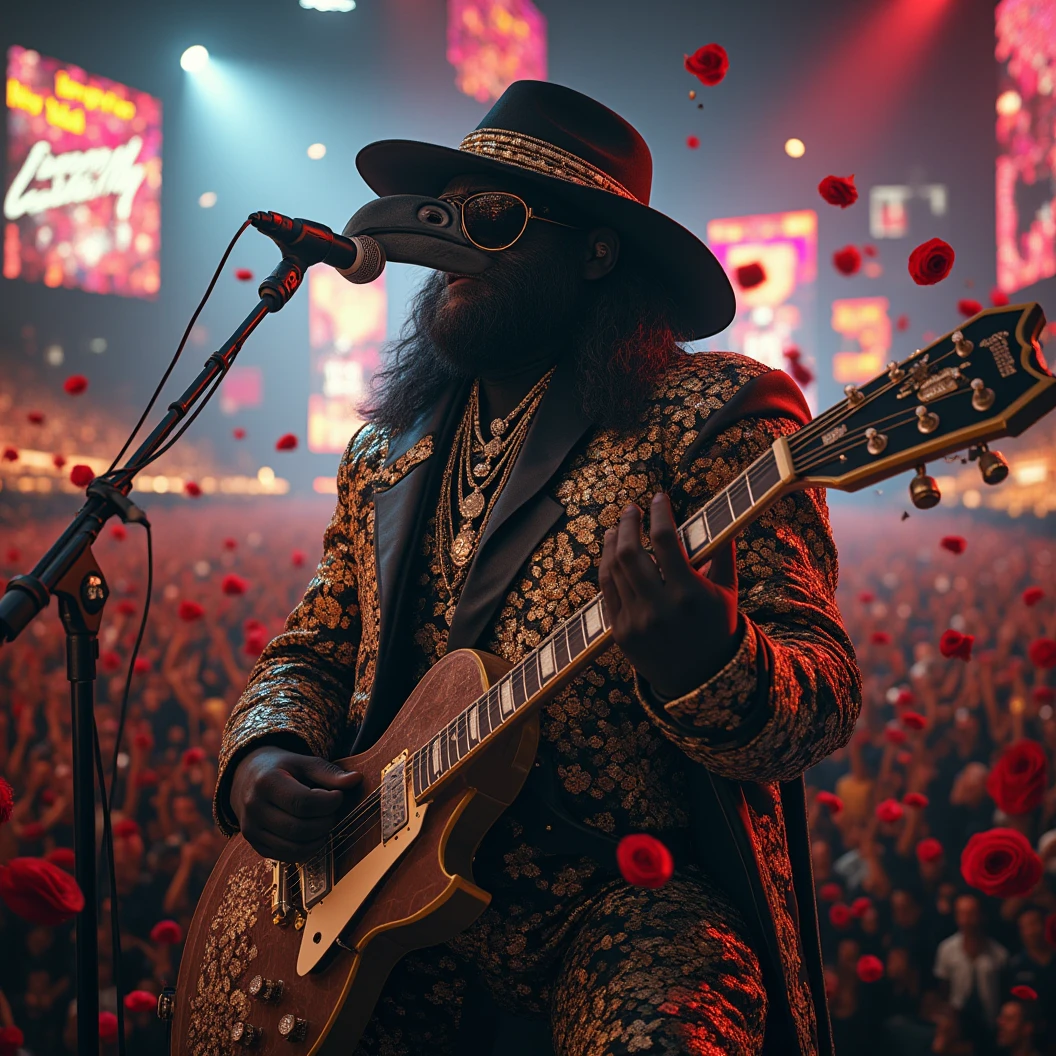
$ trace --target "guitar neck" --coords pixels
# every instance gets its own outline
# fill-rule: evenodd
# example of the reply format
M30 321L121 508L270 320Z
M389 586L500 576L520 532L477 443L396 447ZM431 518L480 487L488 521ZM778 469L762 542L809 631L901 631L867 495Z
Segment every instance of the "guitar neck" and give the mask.
M547 638L423 746L413 752L412 773L415 798L419 800L431 792L462 763L494 737L556 694L611 643L611 632L600 593L569 618L562 622ZM689 559L696 567L708 560L716 548L756 518L796 479L786 438L781 438L677 529Z

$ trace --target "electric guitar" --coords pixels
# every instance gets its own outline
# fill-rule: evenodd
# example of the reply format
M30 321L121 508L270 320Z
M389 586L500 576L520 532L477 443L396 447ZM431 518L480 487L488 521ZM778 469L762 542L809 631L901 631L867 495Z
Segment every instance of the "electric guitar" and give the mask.
M428 671L382 737L368 750L340 763L363 774L361 799L311 860L291 865L261 859L240 835L230 841L206 885L188 934L175 993L162 994L158 1012L173 1022L172 1052L178 1056L215 1056L248 1048L260 1053L346 1054L356 1046L389 973L405 952L445 941L472 924L491 897L473 882L472 858L484 834L517 796L535 759L539 727L538 710L613 642L599 593L516 665L475 649L454 650ZM695 566L788 491L812 486L854 491L916 466L909 492L917 507L935 506L941 495L924 462L966 448L989 485L1004 479L1009 467L987 442L1023 431L1056 405L1056 379L1045 364L1039 341L1046 320L1038 304L988 309L863 385L845 387L846 398L793 434L783 437L679 527L686 553Z

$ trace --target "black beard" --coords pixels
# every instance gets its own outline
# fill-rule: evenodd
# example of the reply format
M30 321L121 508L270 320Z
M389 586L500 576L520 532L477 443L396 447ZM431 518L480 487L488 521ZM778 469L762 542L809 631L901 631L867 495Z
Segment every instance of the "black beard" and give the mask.
M549 349L555 352L568 343L570 325L583 283L569 258L539 260L537 253L520 259L508 257L470 281L475 283L472 299L449 295L446 275L438 273L427 280L423 315L427 335L443 365L456 377L470 378L515 367ZM540 274L547 276L545 282L540 282Z

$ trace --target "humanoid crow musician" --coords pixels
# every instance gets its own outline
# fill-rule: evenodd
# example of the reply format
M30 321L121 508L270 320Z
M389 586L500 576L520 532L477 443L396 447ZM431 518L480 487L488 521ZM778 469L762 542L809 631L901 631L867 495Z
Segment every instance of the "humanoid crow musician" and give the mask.
M704 243L649 205L652 163L643 137L618 115L581 94L550 83L516 82L457 149L404 141L379 141L360 152L357 167L377 195L428 195L450 204L468 242L490 265L475 274L435 270L417 296L409 323L375 380L371 404L339 467L337 505L316 574L282 632L263 652L225 730L215 808L219 824L274 860L305 862L356 800L358 778L330 762L375 743L425 672L455 648L476 647L514 662L600 589L616 644L541 709L538 755L522 792L482 839L473 878L493 899L474 924L451 941L409 952L394 968L354 1053L358 1056L449 1056L491 1051L494 1026L515 1017L557 1055L831 1053L804 806L803 771L849 741L860 707L860 674L834 599L838 565L822 492L806 489L783 497L698 573L687 560L675 527L773 443L809 419L801 393L786 375L737 354L684 351L679 343L720 332L735 313L730 283ZM616 867L615 847L621 836L651 833L673 851L675 875L656 889L629 885Z

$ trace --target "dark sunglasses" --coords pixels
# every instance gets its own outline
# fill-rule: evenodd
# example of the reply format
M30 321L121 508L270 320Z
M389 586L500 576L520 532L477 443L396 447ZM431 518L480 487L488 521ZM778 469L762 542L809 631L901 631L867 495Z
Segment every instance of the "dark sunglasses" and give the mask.
M538 214L520 197L508 192L484 191L465 197L457 195L439 196L442 200L460 208L462 230L466 237L475 247L488 252L502 251L514 245L524 233L530 220L538 220L572 229L577 229L572 226Z

